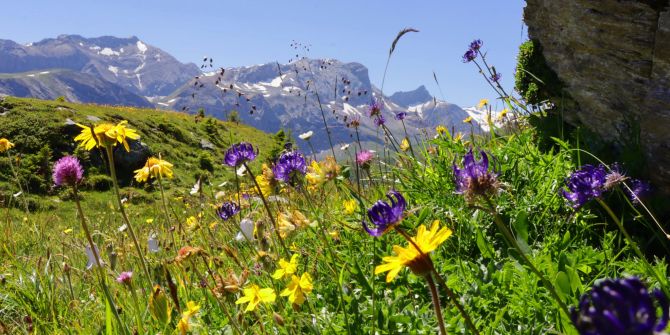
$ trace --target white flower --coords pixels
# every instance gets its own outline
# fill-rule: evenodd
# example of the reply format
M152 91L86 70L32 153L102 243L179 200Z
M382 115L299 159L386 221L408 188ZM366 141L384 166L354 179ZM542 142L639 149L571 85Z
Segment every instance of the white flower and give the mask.
M201 181L201 179L199 178L192 188L190 192L191 195L194 195L200 191Z
M91 269L95 266L97 266L97 264L95 256L90 247L91 246L86 246L85 251L88 259L86 267L87 271ZM97 245L93 244L97 255L100 260L101 265L103 264Z
M303 140L308 140L312 137L313 133L314 132L310 130L310 131L303 133L299 135L299 138Z
M241 220L240 225L240 231L235 238L236 241L243 241L247 240L251 241L254 239L253 234L255 226L253 221L247 218L245 218Z
M244 176L247 170L246 169L245 165L241 165L243 166L240 166L240 168L238 168L236 172L238 176L242 177L243 176Z
M148 240L148 249L150 253L160 252L158 241L155 234L150 234Z
M351 144L346 144L342 146L341 145L340 150L341 150L343 151L348 149L350 145Z

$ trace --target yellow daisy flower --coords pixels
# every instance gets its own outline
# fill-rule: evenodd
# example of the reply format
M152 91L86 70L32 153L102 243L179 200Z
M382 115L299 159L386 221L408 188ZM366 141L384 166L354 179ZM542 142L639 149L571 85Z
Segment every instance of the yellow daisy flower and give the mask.
M435 129L439 136L440 135L444 135L448 133L448 131L446 127L442 125L438 125Z
M114 146L118 143L122 143L128 153L130 150L127 139L139 139L139 134L134 130L126 127L127 121L124 120L115 125L108 123L104 123L91 127L79 124L77 124L82 130L80 134L73 139L77 142L81 142L79 145L87 150L91 150L95 147L103 147Z
M144 167L134 171L135 173L135 179L139 182L146 182L150 177L157 178L161 178L165 177L169 178L173 178L172 164L166 161L159 158L154 157L150 157L146 162Z
M485 106L489 105L489 100L485 98L480 100L477 106L480 110L482 108Z
M8 150L14 147L15 145L7 139L5 138L1 138L0 141L0 153L6 152Z
M503 109L498 115L497 120L499 120L499 121L504 119L505 118L509 111L508 109Z
M276 294L272 288L264 288L262 289L257 285L254 284L249 287L243 290L244 296L238 299L235 303L238 304L248 303L245 312L254 311L257 305L262 302L265 303L274 302L276 298Z
M280 279L284 277L288 277L293 274L297 271L297 266L298 254L293 254L289 263L283 257L279 261L279 267L271 277L275 279Z
M423 275L428 273L432 268L432 263L428 254L436 249L448 238L452 235L452 231L445 227L439 228L439 220L435 220L432 225L431 229L428 231L425 225L421 225L418 229L416 237L411 240L420 248L421 252L412 244L405 247L394 245L393 250L396 255L383 257L383 264L378 265L373 273L378 274L388 272L386 279L387 283L392 281L405 266L409 267L415 274Z
M473 117L471 116L469 116L462 121L465 123L472 123Z
M281 292L280 296L288 296L289 301L293 304L300 305L305 301L305 295L311 292L313 289L312 279L309 273L303 273L301 277L294 275L291 277L291 281L288 285L286 289Z
M187 334L190 330L190 318L195 315L199 311L200 307L199 305L192 301L188 301L187 304L187 309L182 314L182 316L177 325L177 329L181 335Z

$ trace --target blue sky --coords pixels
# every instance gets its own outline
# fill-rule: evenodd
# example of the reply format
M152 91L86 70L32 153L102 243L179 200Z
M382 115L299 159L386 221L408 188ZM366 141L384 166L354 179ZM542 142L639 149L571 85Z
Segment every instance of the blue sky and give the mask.
M464 106L474 105L482 97L494 98L491 90L479 75L474 65L461 63L461 57L472 38L482 38L490 62L503 74L503 85L510 90L513 86L513 72L518 45L526 38L526 30L522 22L523 0L421 1L358 1L352 0L330 1L249 1L207 0L193 1L157 0L117 0L113 1L69 0L23 0L3 2L1 6L5 14L0 22L0 38L26 43L61 34L77 34L89 37L108 35L123 37L135 36L170 53L183 62L199 63L204 55L213 57L218 66L230 67L264 63L272 61L286 62L296 54L289 46L293 40L311 45L308 57L326 57L359 62L368 66L372 83L380 86L389 47L397 32L406 27L417 28L419 33L405 35L398 45L391 61L384 91L389 94L401 90L412 90L424 83L432 95L442 98L431 74L436 72L446 100Z

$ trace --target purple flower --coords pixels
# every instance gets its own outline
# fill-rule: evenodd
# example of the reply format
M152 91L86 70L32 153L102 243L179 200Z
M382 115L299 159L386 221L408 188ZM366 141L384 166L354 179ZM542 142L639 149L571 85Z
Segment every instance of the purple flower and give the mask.
M470 44L470 50L476 51L475 52L479 50L483 44L482 40L480 39L475 39L477 40L473 40Z
M370 228L364 219L362 223L363 227L371 236L378 237L396 225L401 221L403 213L406 207L406 202L403 196L398 192L394 190L390 190L386 195L390 202L390 204L379 199L368 211L368 218L375 227Z
M500 73L497 72L493 74L490 78L491 81L497 83L499 82L502 76Z
M224 163L229 166L233 167L237 167L248 161L253 161L256 157L257 153L251 144L247 142L242 142L233 145L227 150L224 159Z
M407 115L407 113L405 112L400 112L396 114L395 117L396 120L404 120Z
M571 313L571 320L581 335L652 335L656 332L662 332L668 324L670 306L667 298L663 292L657 289L650 293L643 283L636 277L622 279L606 279L594 285L591 292L582 296L579 303L578 309L572 308ZM656 307L660 307L662 312L659 319Z
M462 58L463 63L467 63L473 61L475 58L476 60L477 55L476 51L470 49L466 51Z
M565 180L568 190L563 189L561 191L564 197L570 202L572 207L576 209L582 206L588 201L601 195L605 188L604 189L607 177L607 173L605 167L601 165L597 166L587 165L581 166L581 169L573 172L571 176Z
M369 116L371 117L382 114L381 113L381 105L378 99L373 99L370 104L369 107Z
M131 281L133 273L134 272L127 271L129 272L122 272L116 279L117 282L121 284L124 284L129 285Z
M383 115L381 113L375 118L374 122L376 126L377 125L379 127L385 124L385 120L386 121Z
M240 207L234 202L233 202L227 201L229 202L224 202L216 211L217 215L222 219L226 221L232 217L237 213L240 211Z
M304 156L299 151L289 151L281 155L275 164L272 170L276 179L284 182L293 185L297 176L303 176L306 172L307 168Z
M639 203L641 198L646 196L650 194L652 190L650 184L644 181L636 179L633 179L631 182L630 192L627 188L626 191L630 198L633 203Z
M463 168L459 168L454 162L453 167L454 179L456 186L456 192L465 196L466 201L471 202L478 196L485 196L495 193L499 187L499 183L497 179L497 174L493 169L489 169L489 163L487 154L483 151L480 151L481 159L478 163L475 159L472 149L462 158Z
M53 178L55 185L60 186L67 185L72 186L78 183L82 180L83 176L83 169L77 157L71 156L64 156L55 163L53 169Z

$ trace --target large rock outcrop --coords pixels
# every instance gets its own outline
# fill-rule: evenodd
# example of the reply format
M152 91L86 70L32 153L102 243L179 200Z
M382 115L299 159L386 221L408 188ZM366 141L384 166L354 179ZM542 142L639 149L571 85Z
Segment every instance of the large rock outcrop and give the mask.
M670 193L670 16L669 1L643 0L527 0L524 16L530 38L541 44L547 65L553 69L565 86L565 91L580 105L578 109L565 111L568 122L580 124L589 128L604 139L623 145L630 140L631 129L639 126L640 142L647 159L647 170L655 185L665 193Z

